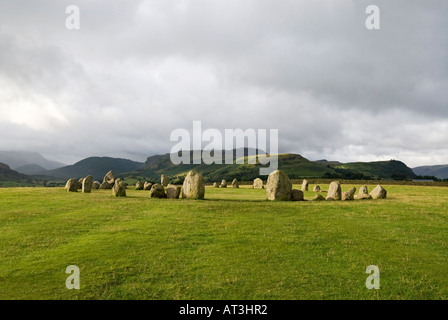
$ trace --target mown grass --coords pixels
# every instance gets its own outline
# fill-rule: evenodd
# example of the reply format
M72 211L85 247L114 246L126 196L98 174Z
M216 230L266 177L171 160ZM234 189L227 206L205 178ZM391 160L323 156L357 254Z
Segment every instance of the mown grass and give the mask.
M128 198L114 198L109 190L96 190L91 194L67 193L61 188L0 188L0 299L448 299L448 188L404 186L387 186L389 199L345 202L270 202L265 200L265 190L245 189L218 189L207 187L205 201L150 199L147 191L128 190ZM76 264L81 270L81 290L67 290L65 267ZM381 274L379 291L365 288L366 266L379 265ZM305 192L305 198L311 199L314 192ZM353 185L344 185L344 191Z

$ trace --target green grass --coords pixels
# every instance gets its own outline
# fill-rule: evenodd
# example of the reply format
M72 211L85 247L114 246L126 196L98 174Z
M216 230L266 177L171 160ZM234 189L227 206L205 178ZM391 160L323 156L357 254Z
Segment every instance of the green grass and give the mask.
M109 190L96 190L91 194L67 193L61 188L16 188L0 189L0 299L448 299L448 187L387 186L389 199L345 202L270 202L265 200L265 190L207 188L205 201L150 199L147 191L128 190L128 198L114 198ZM380 266L381 287L378 291L365 289L366 267L371 264ZM81 270L81 290L67 290L65 268L73 263ZM305 198L311 199L314 192L305 192ZM353 185L344 185L342 190L347 190Z

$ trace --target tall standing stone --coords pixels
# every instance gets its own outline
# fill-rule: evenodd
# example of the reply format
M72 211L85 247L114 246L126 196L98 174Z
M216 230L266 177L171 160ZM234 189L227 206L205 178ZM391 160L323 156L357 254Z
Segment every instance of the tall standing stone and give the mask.
M101 186L100 185L100 189L112 189L112 186L113 188L115 182L115 178L113 172L114 171L109 171L105 176L103 179L103 182Z
M232 182L232 187L235 188L239 188L239 181L238 183L237 179L234 179Z
M301 191L305 192L303 191L308 191L308 182L305 178L302 183L301 190Z
M114 184L112 188L112 192L115 197L126 197L126 186L124 182L119 178L115 179L117 180L114 179Z
M227 188L227 183L225 179L224 178L221 182L221 183L220 187L223 188Z
M185 178L182 189L182 198L199 199L204 199L205 193L205 186L203 177L200 174L193 170L190 170Z
M92 180L93 180L91 175L90 175L83 179L82 186L82 192L85 193L91 193L93 183Z
M166 187L169 183L169 177L163 174L161 176L161 183L163 187Z
M269 175L266 185L266 192L268 200L281 200L286 201L291 199L292 185L290 180L286 173L280 170L276 170Z
M255 178L257 179L254 179L253 186L254 189L262 189L264 188L263 184L263 180L259 178Z
M341 200L341 187L339 182L337 181L333 181L332 183L331 181L329 188L326 200Z

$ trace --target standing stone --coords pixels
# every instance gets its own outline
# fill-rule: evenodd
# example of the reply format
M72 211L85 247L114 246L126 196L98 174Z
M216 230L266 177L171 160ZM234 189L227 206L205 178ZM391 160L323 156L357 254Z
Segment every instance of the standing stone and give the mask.
M351 188L349 191L345 192L342 192L341 199L341 200L345 201L350 200L354 200L354 195L356 191L356 188L355 187Z
M102 182L99 187L99 189L110 189L109 186L110 185L106 182Z
M313 192L321 192L321 189L319 185L315 185L313 188Z
M301 190L301 191L305 192L303 191L308 191L308 182L305 178L302 183Z
M292 185L290 180L286 173L280 170L276 170L269 175L266 185L266 192L268 200L281 200L286 201L291 199Z
M219 188L219 186L217 182L214 182L213 185L213 187L218 188Z
M76 178L72 178L68 180L65 186L65 190L68 192L77 192L78 190L78 180L74 179Z
M142 190L144 189L144 185L143 182L138 181L136 184L135 190Z
M167 198L172 199L178 199L180 195L181 190L181 186L173 185L174 184L169 184L166 190Z
M381 186L379 185L373 189L370 194L373 199L385 199L387 196L387 191Z
M109 171L105 176L103 180L102 186L104 183L104 189L112 189L112 186L113 188L115 182L115 178L113 172L111 171ZM100 187L101 189L101 186Z
M193 170L190 170L185 178L182 189L182 198L200 199L204 199L205 193L205 186L203 177L200 174Z
M92 185L92 189L99 189L100 185L101 185L100 182L96 181L94 181Z
M254 189L262 189L264 188L263 184L263 180L259 178L255 178L257 179L254 179L253 186Z
M115 179L117 180L114 179L114 184L112 188L112 192L115 197L126 197L126 186L124 182L119 178Z
M166 198L167 196L164 189L163 185L159 184L153 184L150 191L150 197L153 198Z
M84 178L80 178L78 181L77 185L78 189L82 189L82 185L83 185Z
M234 179L232 182L232 187L235 188L239 188L239 184L237 180L238 179Z
M368 187L365 185L363 185L359 190L359 195L364 194L368 194Z
M93 180L91 175L90 175L83 179L82 186L82 192L85 193L91 193L93 183L92 180Z
M354 198L355 200L359 200L372 199L372 196L368 194L357 194L359 195L355 195Z
M337 181L333 181L332 183L331 181L329 188L326 200L341 200L341 187L339 182Z
M304 200L304 196L303 191L295 189L294 188L291 192L291 201L302 201Z
M224 178L221 182L221 188L227 188L227 183L225 179Z
M320 201L325 200L325 197L320 194L316 194L313 199L315 201Z
M161 176L161 183L163 187L166 187L169 183L169 177L163 174Z
M151 190L152 186L152 183L150 182L145 182L143 188L145 190Z

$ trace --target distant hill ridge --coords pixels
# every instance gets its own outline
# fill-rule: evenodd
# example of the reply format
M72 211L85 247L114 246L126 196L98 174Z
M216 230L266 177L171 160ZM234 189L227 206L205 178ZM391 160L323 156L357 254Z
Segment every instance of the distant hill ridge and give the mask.
M131 160L118 158L106 157L89 157L78 162L72 165L66 166L60 168L38 173L60 178L78 178L85 177L91 174L94 180L102 180L106 173L111 170L117 175L123 173L133 171L137 169L143 165L143 163L137 162Z
M37 165L42 167L47 170L51 170L60 167L64 166L65 164L55 161L49 160L47 159L37 152L19 151L0 151L0 162L8 165L14 170L23 166L30 165Z
M416 167L412 169L415 173L416 174L420 176L435 176L436 178L443 179L448 179L448 164L446 165L422 166Z

